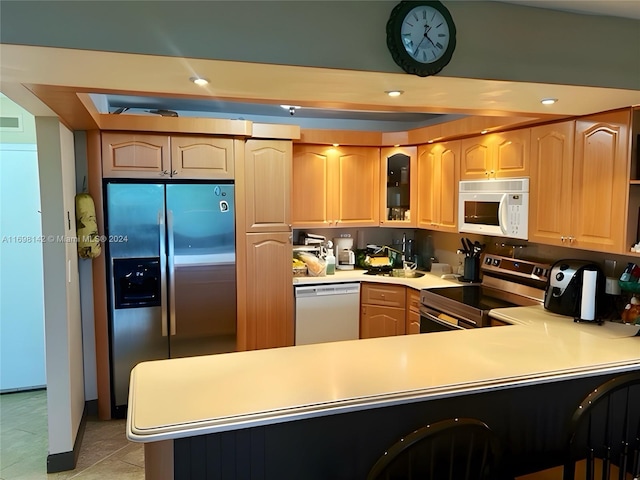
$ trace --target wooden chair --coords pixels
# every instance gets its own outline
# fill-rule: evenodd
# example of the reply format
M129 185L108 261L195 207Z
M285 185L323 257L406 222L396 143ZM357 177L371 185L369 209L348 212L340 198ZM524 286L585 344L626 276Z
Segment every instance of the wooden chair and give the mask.
M567 458L563 466L550 469L518 477L518 480L571 480L580 479L625 480L640 479L640 371L616 377L606 382L591 392L580 404L571 418L567 446Z
M367 480L424 479L444 480L481 479L500 479L499 466L502 454L499 440L486 424L476 419L461 418L445 420L422 427L396 442L380 457L369 472Z

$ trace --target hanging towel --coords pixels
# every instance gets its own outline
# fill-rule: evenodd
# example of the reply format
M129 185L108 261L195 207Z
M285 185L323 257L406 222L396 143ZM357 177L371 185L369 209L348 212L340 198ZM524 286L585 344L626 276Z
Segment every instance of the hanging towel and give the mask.
M78 240L77 242L78 254L81 258L95 258L99 256L101 251L100 237L98 233L95 211L95 206L92 197L87 193L80 193L75 196L76 214L76 225Z

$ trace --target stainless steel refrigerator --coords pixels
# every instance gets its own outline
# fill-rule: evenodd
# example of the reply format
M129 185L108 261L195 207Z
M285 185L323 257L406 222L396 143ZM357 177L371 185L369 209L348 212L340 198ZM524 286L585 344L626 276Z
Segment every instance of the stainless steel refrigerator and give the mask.
M234 185L230 183L165 183L142 183L108 182L106 186L106 224L110 314L110 344L113 415L120 416L126 412L130 371L140 361L200 355L234 351L236 346L236 299Z

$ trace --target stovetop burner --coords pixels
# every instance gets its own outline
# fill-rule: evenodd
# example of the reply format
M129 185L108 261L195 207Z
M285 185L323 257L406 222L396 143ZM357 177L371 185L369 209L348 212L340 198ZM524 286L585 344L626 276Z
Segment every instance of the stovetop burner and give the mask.
M463 285L459 286L429 289L431 293L447 298L480 310L489 310L497 308L504 308L518 306L514 304L488 295L486 289L480 285Z

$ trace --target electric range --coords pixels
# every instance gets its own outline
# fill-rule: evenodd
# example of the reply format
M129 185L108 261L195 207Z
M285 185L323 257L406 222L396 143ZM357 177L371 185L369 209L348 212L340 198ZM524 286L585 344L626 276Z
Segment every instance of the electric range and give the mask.
M420 295L421 333L449 330L482 327L489 326L489 311L493 309L520 306L543 304L545 290L551 265L532 261L522 260L491 254L483 254L481 260L482 282L478 284L462 284L458 286L422 289Z

